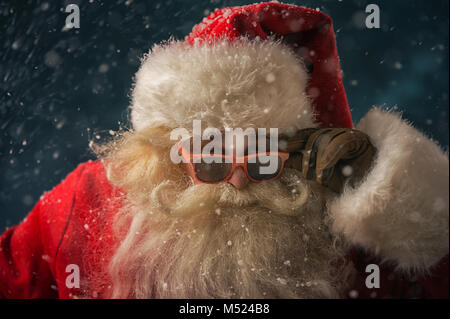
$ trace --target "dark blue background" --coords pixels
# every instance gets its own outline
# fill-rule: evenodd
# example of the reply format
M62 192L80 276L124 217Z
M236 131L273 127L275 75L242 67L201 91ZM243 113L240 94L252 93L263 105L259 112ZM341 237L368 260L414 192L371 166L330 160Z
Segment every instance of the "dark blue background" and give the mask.
M170 37L181 38L208 13L219 7L249 4L244 1L145 1L141 0L97 1L0 1L0 232L7 226L17 223L28 213L43 192L51 189L81 162L94 158L88 149L89 140L97 135L104 136L111 129L116 130L126 119L133 74L138 70L140 57L155 43ZM448 0L417 1L307 0L293 3L322 10L333 18L344 75L344 81L355 123L374 105L398 106L404 113L405 117L447 149L448 145ZM364 10L369 3L377 3L381 10L382 29L365 29L361 23L365 17ZM70 3L79 3L81 14L81 26L79 30L62 31L67 15L63 9Z

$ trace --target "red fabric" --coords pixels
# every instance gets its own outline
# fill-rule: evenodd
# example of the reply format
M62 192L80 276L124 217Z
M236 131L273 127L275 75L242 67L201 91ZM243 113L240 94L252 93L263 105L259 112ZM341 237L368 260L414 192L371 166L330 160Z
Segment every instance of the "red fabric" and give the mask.
M309 83L307 93L311 97L313 109L317 114L317 123L323 127L330 127L349 128L353 127L351 116L342 80L341 70L331 18L322 12L298 6L271 2L255 4L241 7L230 7L217 10L193 28L192 32L186 37L186 41L192 45L196 42L209 41L219 38L223 38L232 40L244 36L252 39L258 37L263 40L267 39L269 34L278 37L283 36L284 41L289 44L298 55L310 61L314 68Z
M113 219L121 204L118 196L120 192L109 184L106 178L103 166L98 162L89 162L81 165L66 178L63 182L48 193L44 194L27 218L19 225L8 229L0 238L0 296L8 298L72 298L79 297L100 298L106 296L111 283L107 274L107 266L111 256L117 246L118 240L113 234L112 227ZM389 265L380 265L381 281L381 289L367 289L364 284L366 276L365 269L368 264L378 262L373 258L360 251L354 251L349 255L359 273L350 289L356 291L359 298L448 298L448 256L427 275L423 275L417 278L416 282L395 273ZM70 273L65 272L68 264L79 265L80 271L81 285L79 289L66 287L66 280Z
M121 203L114 199L118 193L107 181L102 165L97 162L89 162L81 165L60 184L51 191L43 195L28 217L19 225L8 229L0 239L0 295L9 298L69 298L78 296L89 297L101 297L101 293L109 285L105 267L108 259L115 246L115 241L111 226L112 217ZM66 267L71 264L79 265L81 282L80 289L68 289L65 284L67 276Z

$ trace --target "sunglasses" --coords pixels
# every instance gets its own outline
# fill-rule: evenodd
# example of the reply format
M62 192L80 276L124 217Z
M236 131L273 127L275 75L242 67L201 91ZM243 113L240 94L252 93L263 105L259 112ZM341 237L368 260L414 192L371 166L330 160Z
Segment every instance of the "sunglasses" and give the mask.
M198 183L215 184L227 182L231 179L233 173L237 167L241 167L249 180L255 183L271 181L279 177L284 167L286 161L289 157L289 153L285 152L266 152L253 154L240 157L229 155L199 154L190 154L181 146L181 153L188 168L188 172L196 184ZM271 163L276 163L276 168L268 170ZM193 159L200 156L200 160L193 161Z

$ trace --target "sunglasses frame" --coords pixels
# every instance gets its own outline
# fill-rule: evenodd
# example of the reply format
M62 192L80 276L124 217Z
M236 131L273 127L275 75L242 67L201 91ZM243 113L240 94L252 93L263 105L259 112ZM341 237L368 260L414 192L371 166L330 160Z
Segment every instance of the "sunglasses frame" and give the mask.
M249 181L256 183L272 181L278 178L281 174L284 168L285 164L289 157L289 153L276 151L277 152L261 152L240 157L232 155L228 155L220 154L222 155L206 154L191 154L187 153L181 145L180 149L183 157L188 168L189 174L193 179L195 184L217 184L224 183L228 182L231 178L234 172L237 167L242 167ZM240 159L239 163L234 160L228 164L232 164L230 171L225 178L219 181L215 182L206 182L198 179L195 173L194 163L190 160L196 157L221 157L222 159L231 158L236 159ZM270 179L264 180L257 180L252 178L248 172L247 167L248 159L256 157L260 155L277 155L281 160L281 166L277 175Z

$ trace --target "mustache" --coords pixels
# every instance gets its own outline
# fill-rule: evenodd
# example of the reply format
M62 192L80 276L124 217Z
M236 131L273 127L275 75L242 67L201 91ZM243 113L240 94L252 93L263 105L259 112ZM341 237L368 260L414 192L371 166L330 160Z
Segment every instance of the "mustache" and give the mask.
M166 180L154 187L150 195L152 203L159 209L170 215L181 216L203 212L209 210L219 214L221 208L234 208L257 207L265 209L272 213L287 215L295 215L298 210L305 205L311 197L311 191L308 185L298 172L292 169L286 169L281 177L275 181L258 183L250 183L246 188L238 190L229 183L217 184L195 184L182 189L176 181Z

